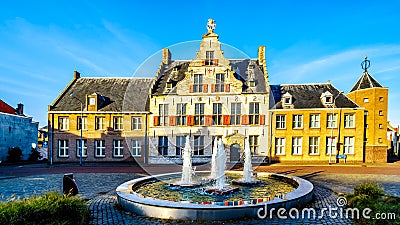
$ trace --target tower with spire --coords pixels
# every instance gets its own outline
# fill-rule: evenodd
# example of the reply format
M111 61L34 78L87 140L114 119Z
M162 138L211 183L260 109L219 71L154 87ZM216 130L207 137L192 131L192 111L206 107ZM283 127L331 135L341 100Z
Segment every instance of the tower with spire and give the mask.
M388 88L383 87L378 81L369 74L368 69L370 65L367 55L361 65L361 66L364 71L362 75L355 84L351 90L347 95L352 100L361 107L365 108L364 117L364 157L363 162L387 162L387 156L388 142L386 138L387 133L388 95Z

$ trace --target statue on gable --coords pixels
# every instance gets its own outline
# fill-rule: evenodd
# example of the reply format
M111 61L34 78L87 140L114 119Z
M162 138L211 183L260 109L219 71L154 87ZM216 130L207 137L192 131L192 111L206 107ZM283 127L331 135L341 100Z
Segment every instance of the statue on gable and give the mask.
M215 20L211 19L208 19L207 27L208 33L214 33L214 28L215 30L216 26Z

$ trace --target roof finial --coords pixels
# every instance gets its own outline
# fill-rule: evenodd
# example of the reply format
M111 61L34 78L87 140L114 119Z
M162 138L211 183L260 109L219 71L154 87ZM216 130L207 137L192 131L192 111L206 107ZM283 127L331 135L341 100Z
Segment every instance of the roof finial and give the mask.
M366 73L368 68L370 67L370 62L367 58L369 57L367 56L365 56L365 58L363 62L361 64L362 70L363 68L365 73Z
M216 26L215 20L214 20L210 18L211 19L208 19L207 27L208 33L214 33L214 28L215 30Z

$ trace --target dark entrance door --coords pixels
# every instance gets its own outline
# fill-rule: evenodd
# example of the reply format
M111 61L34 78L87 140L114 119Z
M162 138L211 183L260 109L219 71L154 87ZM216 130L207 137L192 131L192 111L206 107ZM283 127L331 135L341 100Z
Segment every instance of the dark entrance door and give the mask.
M235 162L239 162L240 160L240 145L238 144L232 144L230 147L230 162L235 163Z

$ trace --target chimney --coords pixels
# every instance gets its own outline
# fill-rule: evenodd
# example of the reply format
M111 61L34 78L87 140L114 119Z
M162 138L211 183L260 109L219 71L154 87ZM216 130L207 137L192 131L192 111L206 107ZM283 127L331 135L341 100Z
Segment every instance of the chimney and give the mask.
M74 71L74 79L76 79L80 78L80 73L78 71Z
M170 64L171 62L171 53L168 48L163 48L162 51L162 63L166 65Z
M16 111L17 115L23 115L23 107L24 105L20 103L17 105L17 107Z

